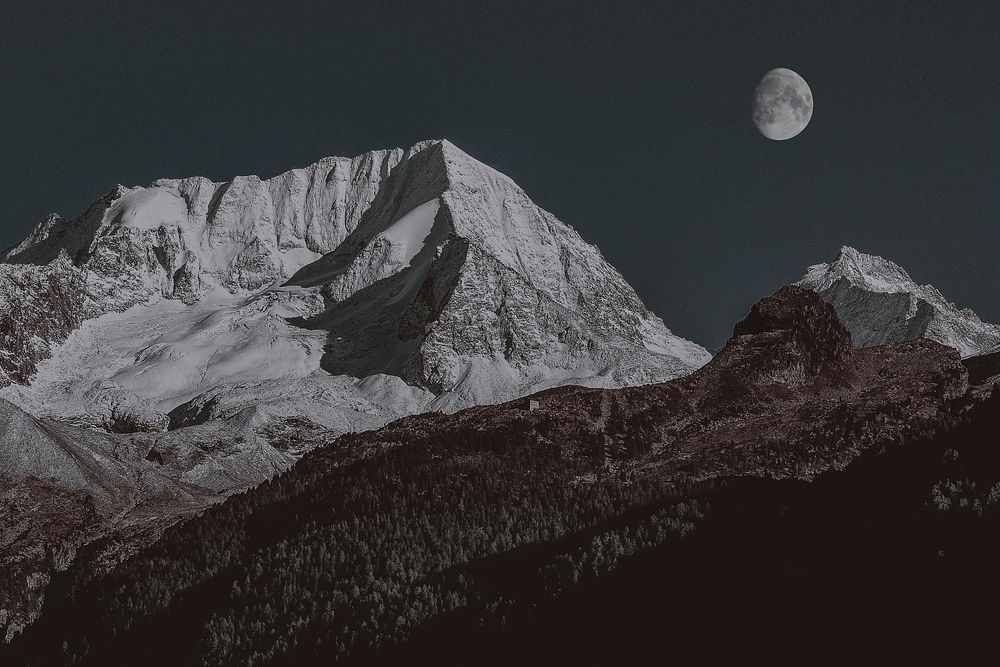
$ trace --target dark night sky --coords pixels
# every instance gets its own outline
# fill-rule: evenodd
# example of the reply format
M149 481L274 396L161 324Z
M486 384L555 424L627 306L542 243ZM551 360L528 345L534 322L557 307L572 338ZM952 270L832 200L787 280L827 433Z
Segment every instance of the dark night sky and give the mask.
M934 283L949 298L992 321L1000 321L1000 183L1000 13L995 2L768 3L549 3L308 3L304 2L98 3L35 0L5 4L0 22L0 154L3 158L1 246L14 243L50 210L73 215L117 183L145 184L157 178L203 175L219 180L251 172L267 177L327 155L348 155L442 136L514 178L533 198L596 244L673 330L710 347L718 347L754 300L801 276L808 264L831 260L843 243L899 261L918 281ZM796 70L809 82L815 98L815 115L804 133L789 142L768 142L752 126L749 106L754 87L765 70L781 66Z

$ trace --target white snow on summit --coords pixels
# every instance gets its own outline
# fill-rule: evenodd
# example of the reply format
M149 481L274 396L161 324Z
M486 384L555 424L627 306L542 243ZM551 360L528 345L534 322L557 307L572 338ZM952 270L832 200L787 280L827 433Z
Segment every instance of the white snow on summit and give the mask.
M429 141L404 150L375 151L355 158L329 158L268 180L249 176L218 184L203 178L157 181L147 188L116 187L75 219L48 216L24 242L2 255L0 285L56 285L42 297L66 310L65 323L42 336L0 342L0 364L11 382L0 394L33 413L113 430L157 430L231 417L251 406L277 416L304 416L337 432L370 428L400 416L429 409L453 410L473 404L502 401L566 382L608 387L662 381L690 372L710 359L705 349L672 334L598 252L569 227L535 205L514 182L445 141ZM40 330L40 322L13 308L5 312L12 330Z
M949 301L933 286L916 284L904 269L882 257L866 254L845 246L833 262L811 266L798 284L817 292L837 309L838 314L851 333L855 345L870 346L925 337L956 348L963 357L975 356L1000 346L1000 326L983 322L972 310L959 308Z
M455 409L471 403L504 401L543 385L582 381L615 386L656 382L685 374L710 359L705 350L672 334L644 305L622 276L572 229L535 205L511 179L475 160L447 141L417 145L394 170L358 226L337 250L299 272L289 283L321 288L333 305L305 325L325 328L334 335L323 360L328 371L361 376L374 372L389 373L446 395L435 406ZM434 197L441 203L423 248L405 268L386 260L389 251L374 242L412 210Z

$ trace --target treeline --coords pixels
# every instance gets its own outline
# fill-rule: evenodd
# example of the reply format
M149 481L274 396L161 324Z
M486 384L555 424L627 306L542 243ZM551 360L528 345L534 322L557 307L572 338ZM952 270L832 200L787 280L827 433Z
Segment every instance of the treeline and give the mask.
M711 511L685 539L638 552L601 577L582 577L526 620L480 629L464 618L440 624L394 655L394 664L594 664L913 665L918 664L993 665L1000 650L1000 502L1000 394L937 430L926 430L924 439L859 458L844 471L824 474L811 483L744 478L711 494Z
M942 511L954 507L993 508L991 489L1000 478L1000 456L992 444L1000 430L1000 396L991 401L924 434L924 441L861 457L846 473L828 473L813 483L736 479L681 489L605 467L598 440L568 448L528 438L464 435L455 442L439 439L372 453L357 461L349 448L366 443L363 434L313 452L285 474L168 531L159 542L106 575L96 575L83 559L55 582L40 619L0 657L2 664L33 665L92 664L201 665L327 664L331 661L427 661L451 650L453 663L535 659L550 648L556 660L571 638L598 654L607 646L653 651L667 635L677 656L696 640L712 644L710 630L730 633L759 624L765 611L796 625L767 599L769 589L786 593L789 576L803 571L816 574L797 581L805 590L842 571L860 577L870 556L908 558L881 542L881 531L918 553L970 523L991 540L995 513ZM788 606L826 605L848 615L854 609L824 584L825 598L796 594ZM802 539L814 546L800 561L787 558L802 551ZM645 629L648 636L618 636L632 626ZM744 610L746 619L731 618L733 609Z
M571 581L611 571L623 559L689 531L703 514L696 504L678 502L655 483L612 478L596 481L588 462L563 456L557 446L464 440L455 452L446 441L431 447L400 447L344 466L344 451L316 451L282 476L169 531L158 543L104 576L97 576L82 562L55 583L42 616L13 646L19 664L115 664L125 655L130 663L158 664L257 665L286 661L297 664L376 655L379 650L402 643L431 620L462 609L504 620L496 610L515 601L525 610ZM496 568L519 572L517 577L496 576Z

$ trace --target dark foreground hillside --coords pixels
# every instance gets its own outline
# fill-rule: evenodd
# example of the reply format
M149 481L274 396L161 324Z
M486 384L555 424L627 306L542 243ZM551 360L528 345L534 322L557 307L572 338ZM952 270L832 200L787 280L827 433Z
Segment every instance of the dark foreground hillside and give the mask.
M289 499L249 522L250 532L233 531L219 511L132 563L118 577L84 586L81 573L65 593L76 598L70 605L55 604L3 664L63 664L74 650L90 647L84 664L324 664L349 652L357 664L507 664L575 661L583 664L656 661L676 664L992 664L999 646L994 629L1000 620L1000 392L968 414L959 424L907 446L862 456L845 471L827 473L815 481L736 479L695 494L695 500L641 506L650 490L552 493L553 472L544 470L544 461L526 455L514 466L447 481L454 469L441 470L437 511L422 516L421 524L408 526L408 503L421 503L413 485L389 491L400 479L392 474L419 463L402 455L397 470L379 467L387 483L381 489L398 509L365 509L360 497L350 502L342 489L309 505ZM374 533L389 561L373 554L363 567L345 568L346 555L316 551L314 519L321 506L359 501L356 517L370 511L370 521L352 519L342 530L354 533L358 549ZM450 547L481 549L483 541L499 540L494 554L422 579L406 571ZM543 544L505 552L504 537L548 517L551 531L537 537ZM278 545L261 549L243 563L217 545ZM482 495L470 491L488 479L520 475L526 485L485 484ZM295 637L297 645L285 645L284 655L266 655L256 647ZM400 604L396 625L382 626L383 610ZM234 515L259 509L245 497L231 505ZM378 633L386 640L380 651L366 647ZM492 534L470 525L508 527ZM602 523L583 518L620 514ZM499 514L491 521L482 514L488 506ZM317 621L308 621L312 608L322 610ZM297 608L303 622L286 614ZM185 589L178 582L203 581ZM404 633L412 638L391 646Z
M588 581L538 610L529 620L518 619L502 627L479 628L463 619L439 624L393 654L396 663L569 664L743 664L994 665L1000 652L1000 465L1000 391L961 425L900 449L860 459L843 472L830 472L814 482L742 480L711 496L712 513L699 529L678 543L661 546L626 561L613 575Z
M969 389L966 372L954 351L928 341L857 350L831 308L810 292L788 287L756 305L727 346L704 370L672 383L617 391L566 388L540 394L538 411L514 404L408 418L375 432L352 435L310 453L287 473L168 531L160 541L105 575L81 560L54 582L41 616L0 658L0 665L306 665L332 662L432 664L644 660L712 663L921 662L925 656L970 663L986 650L996 588L992 565L999 553L993 507L1000 499L1000 458L995 454L1000 398Z

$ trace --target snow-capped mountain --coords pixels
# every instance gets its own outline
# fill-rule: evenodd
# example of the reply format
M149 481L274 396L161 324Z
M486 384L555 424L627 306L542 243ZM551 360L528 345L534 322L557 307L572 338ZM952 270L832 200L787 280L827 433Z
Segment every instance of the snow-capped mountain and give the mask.
M265 181L251 176L217 184L203 178L157 181L147 188L117 187L72 220L50 215L25 241L4 253L0 285L29 278L58 293L24 312L5 312L2 366L10 383L2 395L36 415L60 417L119 431L154 430L233 415L253 404L283 416L303 414L337 430L366 429L407 413L501 401L546 387L569 383L614 386L660 381L686 374L711 358L703 348L673 335L644 305L622 276L573 230L534 204L514 182L445 141L431 141L403 150L376 151L354 158L329 158ZM50 300L63 304L64 321L43 332L36 316Z
M955 348L965 357L978 355L1000 346L1000 326L983 322L972 310L959 308L949 301L933 286L916 284L903 268L884 258L859 252L852 247L843 247L834 262L812 265L798 284L817 292L835 307L839 316L851 333L855 345L870 346L925 337Z
M621 385L660 381L690 372L710 358L703 349L675 336L642 303L620 274L572 229L535 205L511 179L476 161L446 141L417 146L393 172L356 229L335 252L302 269L289 284L320 289L330 304L321 315L301 322L304 326L330 331L331 338L324 351L323 367L332 373L365 376L378 372L396 375L439 394L434 407L452 409L472 403L494 402L513 397L507 387L518 387L516 393L567 382Z
M354 158L329 158L268 180L245 176L222 184L199 178L157 181L146 188L117 187L72 220L49 215L24 242L0 254L0 518L0 569L27 583L0 593L0 626L12 633L35 618L51 573L67 566L80 546L97 543L97 559L111 564L154 538L170 523L291 466L303 452L346 432L372 429L409 414L497 402L565 383L613 386L661 381L687 374L711 359L704 349L674 335L644 305L622 276L573 230L533 204L516 183L444 141L431 141L403 150L377 151Z

